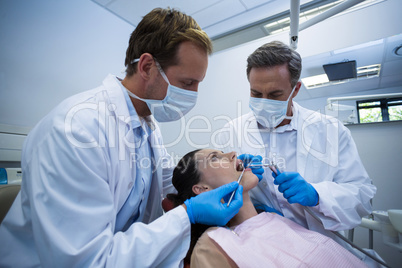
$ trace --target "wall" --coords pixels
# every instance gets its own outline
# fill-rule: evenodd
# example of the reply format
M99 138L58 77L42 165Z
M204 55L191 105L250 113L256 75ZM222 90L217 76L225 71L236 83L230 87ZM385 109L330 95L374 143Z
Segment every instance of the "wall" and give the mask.
M402 121L394 122L376 123L356 125L348 125L357 146L362 161L369 175L377 189L376 195L373 199L373 210L402 209L402 197L401 193L402 185L402 167L401 163L402 141L401 137L402 129ZM374 248L379 255L392 267L401 267L402 263L402 253L393 248L387 246L382 243L382 237L380 232L374 232ZM368 230L364 228L358 227L355 231L355 242L361 246L368 247Z
M125 52L133 27L90 0L76 0L64 1L42 0L29 1L23 0L1 0L0 5L0 102L0 167L18 167L23 141L26 135L33 126L56 105L67 97L82 91L97 87L108 73L124 76L121 72L124 66Z
M89 0L54 1L50 0L37 0L33 1L19 0L1 0L0 5L0 30L1 34L0 43L0 100L2 100L0 107L0 124L15 125L26 127L32 127L59 102L67 97L79 92L98 86L108 73L120 74L124 66L125 52L133 27L93 2Z

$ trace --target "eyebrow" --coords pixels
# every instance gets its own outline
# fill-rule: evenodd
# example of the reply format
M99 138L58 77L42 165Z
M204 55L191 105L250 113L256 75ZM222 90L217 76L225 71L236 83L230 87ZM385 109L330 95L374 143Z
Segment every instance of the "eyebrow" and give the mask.
M218 154L220 152L218 151L214 151L210 153L209 153L206 158L209 159L210 156L214 154ZM219 151L222 153L223 153L223 151Z
M261 94L261 92L257 90L251 88L250 91L254 93L258 93Z
M284 90L280 89L276 89L276 90L269 92L270 95L278 93L283 93ZM261 91L251 88L250 87L250 91L254 93L263 94Z

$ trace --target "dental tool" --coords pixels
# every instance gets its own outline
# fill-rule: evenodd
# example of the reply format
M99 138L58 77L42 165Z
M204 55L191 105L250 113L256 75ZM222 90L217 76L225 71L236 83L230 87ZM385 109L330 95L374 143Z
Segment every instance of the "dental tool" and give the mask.
M227 208L229 206L233 198L236 191L237 190L234 190L231 195L229 200L227 204ZM241 180L246 169L246 168L245 166L237 181L240 185Z
M278 166L272 163L270 164L262 164L254 163L256 164L251 164L247 167L257 167L261 166L267 168L265 167L269 167L271 170L272 171L277 175L278 175L278 172L279 168L277 167Z

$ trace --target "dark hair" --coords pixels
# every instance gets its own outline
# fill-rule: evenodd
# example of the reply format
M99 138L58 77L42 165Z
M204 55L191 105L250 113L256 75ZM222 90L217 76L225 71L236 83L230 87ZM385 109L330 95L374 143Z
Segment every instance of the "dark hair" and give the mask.
M177 191L177 194L168 194L167 197L170 201L172 201L175 207L180 205L184 203L184 201L197 195L192 191L192 186L200 182L200 174L198 170L197 164L197 160L195 158L195 154L201 150L195 150L188 153L183 157L179 161L173 172L172 182ZM190 247L184 260L184 264L189 264L191 259L191 255L196 243L198 239L210 226L201 224L192 224L191 229L191 236Z
M176 190L177 190L177 194L168 194L167 198L172 201L175 207L184 203L184 201L196 195L192 190L192 186L200 182L200 175L197 168L197 162L194 155L201 150L195 150L188 153L183 157L179 161L173 172L172 183Z
M126 53L125 63L127 76L130 77L136 72L137 63L130 63L135 59L139 58L144 53L150 53L153 57L157 59L163 69L169 66L177 64L177 58L176 56L179 45L183 42L188 41L192 42L210 54L212 53L212 42L206 33L204 32L193 18L179 11L172 9L155 8L151 12L144 16L131 35Z
M290 81L292 88L296 85L299 80L302 68L302 64L300 55L294 50L285 44L279 41L274 41L263 45L255 50L247 59L247 78L249 78L249 75L252 68L271 67L280 65L287 64L288 69L290 74Z

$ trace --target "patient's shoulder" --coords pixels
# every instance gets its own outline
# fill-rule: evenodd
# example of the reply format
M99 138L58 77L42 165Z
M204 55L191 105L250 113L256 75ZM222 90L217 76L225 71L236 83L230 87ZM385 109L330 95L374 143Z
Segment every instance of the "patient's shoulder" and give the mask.
M234 262L225 252L222 248L209 237L207 233L220 227L212 227L207 229L203 234L198 240L194 248L191 258L191 268L204 267L226 267L230 268L234 267L238 267Z

